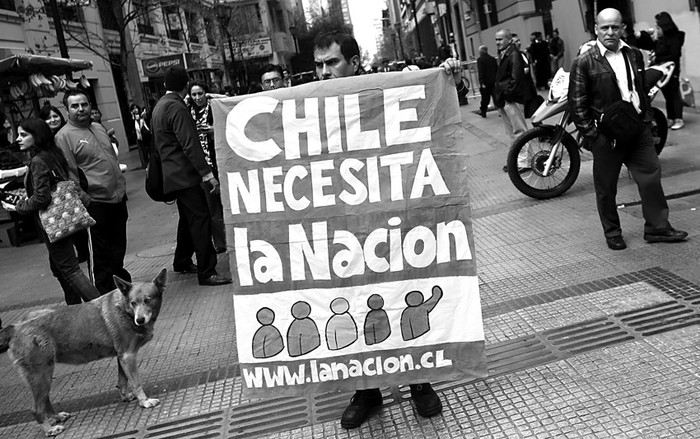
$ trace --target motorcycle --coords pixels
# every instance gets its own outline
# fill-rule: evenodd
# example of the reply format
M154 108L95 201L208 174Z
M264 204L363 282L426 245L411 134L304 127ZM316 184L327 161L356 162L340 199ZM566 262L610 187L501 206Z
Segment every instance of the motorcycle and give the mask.
M516 188L525 195L538 199L547 199L559 196L565 192L573 185L579 174L581 161L580 155L583 139L576 131L569 111L568 100L569 74L560 68L553 79L546 99L530 118L534 127L521 135L514 141L508 153L507 164L509 178ZM651 101L665 84L670 80L674 67L674 62L668 62L645 69L646 84L653 84L647 92ZM667 118L661 110L652 106L653 118L651 130L657 154L660 154L665 144L668 132ZM553 124L545 124L544 121L560 114L558 121Z

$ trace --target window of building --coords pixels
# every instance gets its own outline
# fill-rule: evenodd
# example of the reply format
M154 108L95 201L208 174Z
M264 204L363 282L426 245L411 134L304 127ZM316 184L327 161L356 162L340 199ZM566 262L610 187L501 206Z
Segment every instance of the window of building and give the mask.
M14 0L0 0L0 10L16 11L15 4Z
M112 4L110 0L98 0L97 4L103 28L117 31L119 28L116 17L114 13L112 8Z
M185 15L187 23L187 28L189 41L193 43L200 43L199 34L199 17L196 13L187 11Z
M163 15L166 27L167 34L169 38L177 40L183 40L182 21L180 15L180 11L178 7L167 6L163 8Z
M154 29L151 22L150 13L146 5L140 1L136 0L133 3L134 12L136 13L135 23L136 22L139 33L145 34L154 35Z
M285 23L284 11L281 9L276 9L274 14L275 26L276 31L281 32L286 32L287 30Z
M208 44L215 47L216 43L215 25L212 20L208 18L204 18L204 23L206 36Z
M62 21L68 23L72 22L81 23L84 21L83 11L81 6L77 5L59 4L59 11Z
M235 7L232 12L232 18L230 28L233 35L247 35L259 33L263 30L261 12L259 4L251 4L249 5L240 5Z
M498 23L498 13L495 0L477 0L478 4L478 10L480 26L482 30L488 29L490 27L496 26Z

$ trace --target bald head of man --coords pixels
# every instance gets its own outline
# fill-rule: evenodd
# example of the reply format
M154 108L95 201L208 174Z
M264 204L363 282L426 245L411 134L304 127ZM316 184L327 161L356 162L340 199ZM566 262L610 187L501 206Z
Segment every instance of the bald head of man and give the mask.
M615 52L619 49L621 38L625 28L625 26L622 21L622 14L616 9L612 8L608 8L601 11L596 18L596 24L595 28L598 39L607 49Z
M495 35L495 39L497 47L499 52L504 50L511 44L512 34L509 29L499 29Z

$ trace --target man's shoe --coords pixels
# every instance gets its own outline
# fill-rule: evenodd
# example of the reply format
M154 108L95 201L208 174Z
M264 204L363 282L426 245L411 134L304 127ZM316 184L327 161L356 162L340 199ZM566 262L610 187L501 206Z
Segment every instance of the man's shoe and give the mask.
M199 281L199 285L206 286L216 286L228 284L232 283L232 280L229 278L215 274L207 278L202 279Z
M662 242L671 243L683 241L687 238L688 234L687 232L673 229L672 228L663 232L647 233L644 234L644 238L647 242L652 243Z
M439 397L429 383L421 383L423 384L411 385L410 386L411 395L416 406L418 414L423 417L430 417L439 414L442 410L442 405Z
M669 129L676 130L680 129L684 127L684 123L682 119L676 119L674 124Z
M373 409L382 405L383 401L381 393L379 389L368 389L366 390L357 390L353 396L350 403L346 408L342 414L341 421L341 427L348 429L358 428L367 418Z
M612 250L623 250L627 248L626 244L622 236L612 236L614 237L606 238L606 240L607 246Z
M504 165L502 169L503 171L503 172L507 173L508 171L508 166L506 165Z
M226 252L226 247L215 247L215 251L218 255L219 254Z
M194 263L190 263L189 265L182 267L173 267L173 270L178 273L185 274L190 274L197 273L198 271L197 267Z

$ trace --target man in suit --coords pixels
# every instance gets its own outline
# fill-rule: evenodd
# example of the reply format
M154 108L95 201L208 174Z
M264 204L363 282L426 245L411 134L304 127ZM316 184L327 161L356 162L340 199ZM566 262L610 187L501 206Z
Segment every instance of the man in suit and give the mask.
M495 39L499 53L499 62L496 74L493 96L493 100L504 123L506 134L513 140L527 129L524 113L524 105L525 99L524 92L527 88L523 58L520 51L512 44L512 33L507 29L500 29L496 32ZM524 169L526 165L523 159L519 164ZM507 164L502 171L507 172Z
M625 29L620 12L609 7L600 12L596 20L597 42L574 61L570 74L569 101L572 117L577 128L591 149L593 156L593 176L598 211L608 247L613 250L622 250L626 248L616 204L617 183L622 164L626 165L637 184L642 203L642 212L645 220L644 239L649 242L676 242L684 240L687 236L686 232L673 229L668 220L669 210L661 183L661 170L650 128L652 112L645 90L644 63L642 54L622 41L621 36ZM630 102L646 125L635 140L626 144L608 138L598 131L597 126L602 114L614 103L620 100Z
M200 285L214 286L231 283L231 279L218 275L216 271L217 257L211 238L211 219L202 183L214 192L219 192L219 184L205 158L199 139L195 123L183 99L186 94L189 77L183 67L172 67L166 72L165 79L166 94L158 101L153 111L151 122L154 137L153 142L162 164L164 192L175 194L179 217L176 246L173 267L174 271L182 273L197 273ZM192 263L192 254L196 254L197 264Z
M484 45L480 45L479 50L480 55L477 61L477 68L480 85L481 99L480 108L478 114L485 118L495 83L495 79L498 66L496 59L488 53L488 48Z

